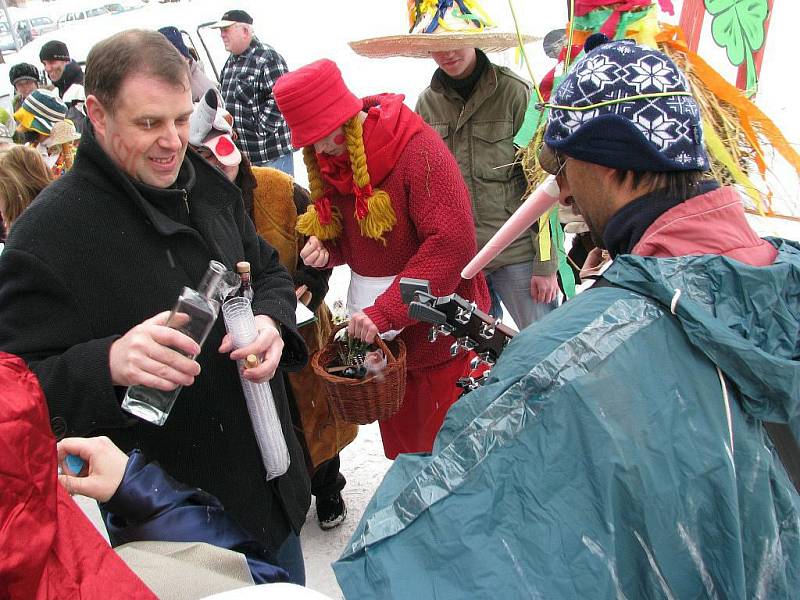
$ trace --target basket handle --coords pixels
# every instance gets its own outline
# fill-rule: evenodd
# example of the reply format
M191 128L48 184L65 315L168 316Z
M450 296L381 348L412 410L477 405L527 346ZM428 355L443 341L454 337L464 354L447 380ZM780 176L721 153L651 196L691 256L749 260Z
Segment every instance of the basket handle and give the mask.
M374 344L383 351L387 359L387 364L396 362L396 358L380 335L377 335L373 343ZM330 336L330 342L334 341L337 332L347 327L347 322L340 324L332 329Z

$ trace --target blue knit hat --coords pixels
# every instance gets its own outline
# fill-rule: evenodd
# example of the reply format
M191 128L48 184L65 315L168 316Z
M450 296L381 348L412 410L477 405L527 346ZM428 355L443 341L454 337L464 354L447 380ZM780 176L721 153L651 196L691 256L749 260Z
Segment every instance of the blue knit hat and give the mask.
M579 160L625 170L660 172L708 169L709 163L704 147L700 110L690 91L686 77L666 55L656 50L635 44L633 40L609 41L603 34L595 34L588 39L585 46L587 54L577 62L555 90L549 106L551 110L543 140L550 149ZM552 162L540 159L543 168L552 172ZM570 107L587 107L582 110L569 110Z
M184 42L181 33L176 27L171 26L167 26L159 29L158 31L167 38L178 51L186 58L191 58L189 51Z

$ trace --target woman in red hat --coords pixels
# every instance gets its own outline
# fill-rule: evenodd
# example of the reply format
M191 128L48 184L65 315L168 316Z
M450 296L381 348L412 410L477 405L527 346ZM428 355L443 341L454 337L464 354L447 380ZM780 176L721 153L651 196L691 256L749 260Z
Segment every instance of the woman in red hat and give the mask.
M454 158L435 131L403 104L403 95L383 94L359 99L347 88L335 63L325 58L282 76L273 88L274 97L290 128L293 146L303 150L313 205L298 220L298 230L310 238L300 254L306 264L320 269L347 264L352 272L348 293L349 333L370 343L378 333L387 339L399 335L407 347L407 384L403 405L396 415L380 423L385 455L393 459L400 453L429 451L448 409L460 394L454 382L468 371L469 355L462 354L452 357L449 350L452 340L441 338L431 344L428 340L429 325L411 320L400 296L399 279L405 277L429 280L433 295L456 293L475 302L484 310L490 305L484 278L461 280L460 271L476 253L476 242L469 195Z

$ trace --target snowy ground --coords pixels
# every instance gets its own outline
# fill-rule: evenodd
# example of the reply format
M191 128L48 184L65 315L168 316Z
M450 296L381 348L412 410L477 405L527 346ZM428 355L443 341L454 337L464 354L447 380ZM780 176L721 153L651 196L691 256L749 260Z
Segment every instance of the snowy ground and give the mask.
M301 538L306 565L307 587L326 594L333 598L343 598L330 564L338 558L362 516L365 507L392 462L384 457L377 423L365 426L361 426L356 440L341 453L341 470L348 482L343 493L348 512L347 518L341 526L332 530L324 531L319 528L313 503L307 517Z

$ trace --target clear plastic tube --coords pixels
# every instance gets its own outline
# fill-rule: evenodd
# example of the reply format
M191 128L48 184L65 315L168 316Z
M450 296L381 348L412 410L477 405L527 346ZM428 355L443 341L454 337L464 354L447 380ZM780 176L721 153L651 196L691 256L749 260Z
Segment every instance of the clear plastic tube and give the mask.
M245 360L238 360L238 365L241 382L256 439L261 453L262 461L266 470L268 480L283 474L288 470L290 460L289 455L269 382L255 383L243 377L242 373L245 367ZM238 349L251 343L257 336L257 330L249 298L235 297L224 302L222 309L226 329L233 339L234 348Z

